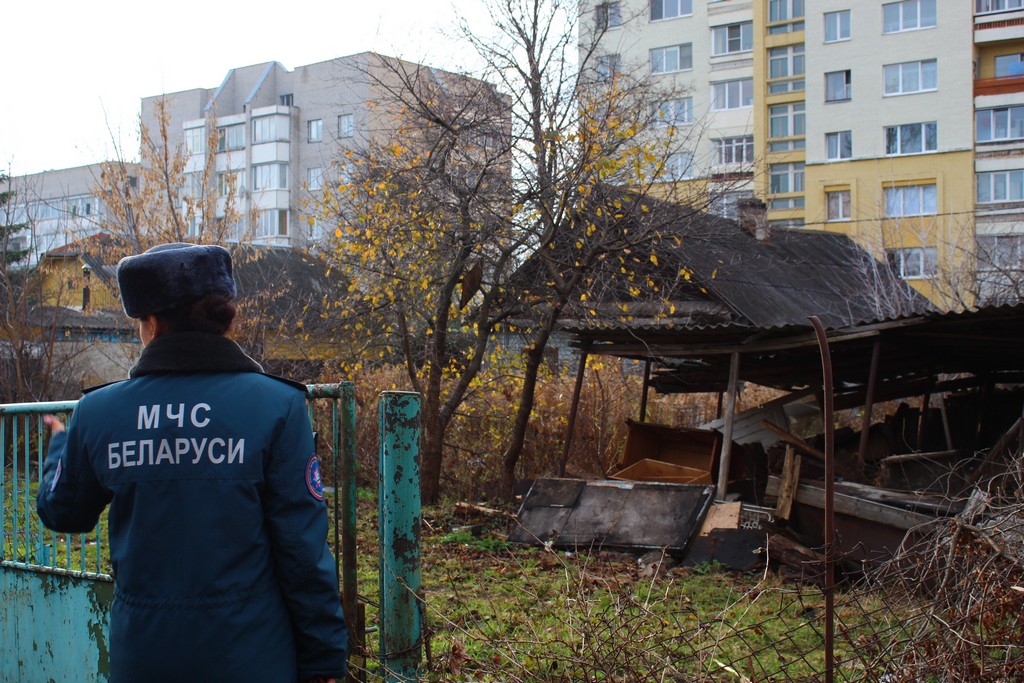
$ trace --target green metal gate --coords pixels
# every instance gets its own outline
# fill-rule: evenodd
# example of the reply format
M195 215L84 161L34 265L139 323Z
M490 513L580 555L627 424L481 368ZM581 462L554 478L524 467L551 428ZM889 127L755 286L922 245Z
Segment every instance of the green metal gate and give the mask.
M35 512L35 500L47 439L41 416L53 413L67 418L73 412L76 401L0 405L0 562L0 594L6 616L0 620L0 681L68 680L105 682L108 677L107 635L113 590L104 513L95 531L85 534L62 534L45 529ZM339 566L343 608L349 624L354 654L361 654L364 641L356 573L355 399L352 382L307 386L309 415L315 430L326 485L333 484L333 545Z

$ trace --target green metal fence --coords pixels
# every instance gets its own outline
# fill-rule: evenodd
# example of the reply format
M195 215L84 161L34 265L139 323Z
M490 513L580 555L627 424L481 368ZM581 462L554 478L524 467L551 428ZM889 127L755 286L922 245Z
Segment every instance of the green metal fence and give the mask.
M49 437L41 416L54 413L67 421L78 402L72 401L0 405L0 585L7 615L0 626L0 644L7 654L0 665L0 680L106 680L106 637L110 599L110 566L105 514L94 531L84 534L62 534L45 529L36 513L35 500ZM352 382L307 386L309 416L317 435L317 447L326 486L333 486L333 539L344 608L356 650L361 649L362 633L356 574L355 400Z

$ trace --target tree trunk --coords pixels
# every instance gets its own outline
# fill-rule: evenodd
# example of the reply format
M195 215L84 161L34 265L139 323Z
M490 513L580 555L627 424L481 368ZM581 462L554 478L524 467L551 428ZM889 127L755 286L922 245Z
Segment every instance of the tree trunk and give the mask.
M538 372L543 361L548 335L546 331L540 335L540 339L526 352L526 364L523 389L520 395L515 422L509 442L502 456L502 476L500 493L503 499L510 501L514 500L515 473L525 442L525 436L534 403Z
M444 428L439 412L439 404L438 397L431 392L427 392L423 397L421 420L422 430L420 461L420 487L422 503L430 505L438 503L440 495L440 482L443 454L443 442Z

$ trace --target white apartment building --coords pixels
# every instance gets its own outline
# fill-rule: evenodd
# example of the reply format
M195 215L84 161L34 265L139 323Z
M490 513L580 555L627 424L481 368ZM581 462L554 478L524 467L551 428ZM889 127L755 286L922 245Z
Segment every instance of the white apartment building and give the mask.
M100 232L108 208L99 190L103 164L98 163L83 166L12 177L10 181L10 189L15 194L9 205L10 215L4 217L5 222L13 224L26 224L28 228L13 237L9 246L13 250L29 250L28 266L35 266L41 254L67 245ZM128 175L130 182L134 182L136 165L128 164Z
M165 99L170 117L170 143L187 151L186 185L194 187L204 170L208 140L215 140L213 185L223 209L226 195L234 195L241 218L233 233L259 245L302 246L320 237L321 227L304 219L304 205L327 179L344 176L344 151L360 149L368 141L394 131L397 122L388 104L391 100L381 83L396 83L395 67L401 64L408 73L418 68L437 75L435 71L368 52L289 69L274 61L230 70L217 88L202 88L142 98L142 122L151 130L157 130L156 103ZM191 230L200 229L194 221Z
M737 198L753 196L755 89L754 69L755 39L751 1L665 0L585 0L580 6L581 51L587 51L595 40L598 71L611 64L615 70L654 88L673 93L659 113L659 127L674 126L689 148L679 154L685 158L669 165L670 180L696 181L717 199L716 210L724 215L733 216Z

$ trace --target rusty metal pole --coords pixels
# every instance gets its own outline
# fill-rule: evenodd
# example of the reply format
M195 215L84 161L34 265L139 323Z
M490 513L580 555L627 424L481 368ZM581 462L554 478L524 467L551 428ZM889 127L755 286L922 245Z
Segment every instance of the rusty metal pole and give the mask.
M835 533L834 504L834 482L835 476L834 433L833 376L830 352L824 328L818 316L809 316L817 337L822 361L823 379L822 406L825 435L825 550L824 556L825 646L825 683L833 683L834 671L834 621L835 617L834 598Z
M419 445L420 441L420 396L411 392L382 392L379 406L380 450L379 533L380 591L380 657L385 683L407 683L418 681L423 629L420 592L421 584L420 528L421 516Z
M716 501L724 501L727 493L728 480L731 457L732 440L737 393L738 376L740 357L739 352L732 352L730 359L730 371L727 391L725 423L723 433L723 440L719 462L719 468L716 497Z
M577 375L573 393L563 446L559 467L558 476L564 478L567 465L573 433L578 411L578 404L585 375L586 365L588 357L588 347L586 344L581 350Z

